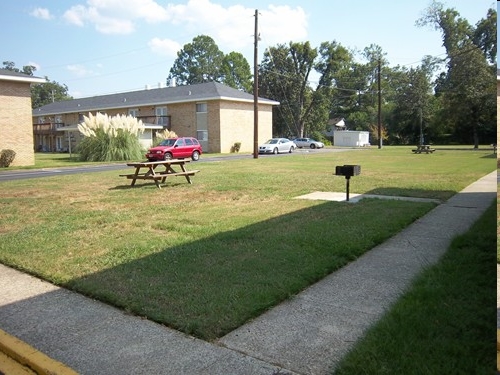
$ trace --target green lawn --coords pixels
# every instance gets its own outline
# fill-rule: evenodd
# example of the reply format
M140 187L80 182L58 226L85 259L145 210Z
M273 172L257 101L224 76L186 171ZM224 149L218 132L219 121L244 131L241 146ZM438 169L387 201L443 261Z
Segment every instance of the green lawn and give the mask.
M490 151L441 151L428 155L413 155L408 147L386 147L333 153L297 153L283 157L268 156L252 159L191 163L190 168L201 170L188 185L183 177L171 179L166 187L159 189L152 183L139 184L134 188L128 187L130 181L118 176L127 170L4 182L0 183L0 261L137 314L207 340L219 337L334 271L390 237L433 208L434 204L379 200L364 200L357 204L301 200L293 197L315 191L345 191L345 178L332 175L336 165L361 164L361 175L351 178L351 192L436 198L444 200L497 167Z
M468 233L455 239L442 260L436 265L427 270L415 281L410 289L393 307L366 335L344 359L334 374L339 375L353 375L368 374L372 375L413 374L495 374L495 311L496 287L494 282L496 275L493 250L496 246L497 238L495 230L496 220L496 203L490 208Z

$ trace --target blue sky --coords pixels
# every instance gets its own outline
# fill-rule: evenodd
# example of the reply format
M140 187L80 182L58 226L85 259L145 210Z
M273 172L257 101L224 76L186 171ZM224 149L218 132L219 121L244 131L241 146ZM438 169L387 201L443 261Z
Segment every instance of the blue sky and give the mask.
M70 95L76 98L143 89L148 85L152 88L164 83L178 51L198 35L210 35L225 54L234 51L241 52L253 67L254 17L255 8L259 10L258 24L261 37L259 44L259 63L265 48L281 43L308 41L316 48L324 41L335 41L350 49L361 51L372 43L381 46L391 66L417 64L425 55L440 56L444 54L440 31L415 26L415 22L430 4L430 0L398 1L390 0L326 1L312 0L307 1L287 0L266 1L188 0L174 2L163 0L24 0L20 1L1 1L0 6L0 20L3 31L0 35L2 61L13 61L19 69L26 65L37 66L36 75L68 86ZM446 7L454 8L473 25L486 16L488 9L496 6L492 0L442 0Z

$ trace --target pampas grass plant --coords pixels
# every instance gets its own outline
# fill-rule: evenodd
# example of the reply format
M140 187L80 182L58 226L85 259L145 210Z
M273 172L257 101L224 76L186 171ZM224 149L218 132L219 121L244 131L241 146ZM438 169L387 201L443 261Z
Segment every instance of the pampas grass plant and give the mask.
M118 115L111 117L105 114L98 113L94 116L90 112L88 116L84 116L84 121L78 125L78 129L85 137L79 144L77 148L81 161L112 161L133 160L142 159L144 151L137 136L144 131L144 127L143 122L132 116Z

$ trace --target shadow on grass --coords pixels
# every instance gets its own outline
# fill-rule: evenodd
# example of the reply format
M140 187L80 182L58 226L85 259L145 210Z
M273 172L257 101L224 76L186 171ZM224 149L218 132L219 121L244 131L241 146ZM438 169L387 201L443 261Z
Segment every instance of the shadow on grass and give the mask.
M368 200L355 205L328 202L227 232L210 235L210 222L203 228L184 228L172 217L153 227L157 231L184 237L183 243L143 257L137 254L151 253L149 244L120 244L101 267L107 269L70 282L66 286L77 291L115 305L129 312L158 322L206 340L211 340L222 336L348 263L401 230L433 208L434 204L391 201ZM193 238L199 238L201 233L206 233L204 238L189 241L193 229Z
M491 153L493 154L486 155L481 157L481 158L486 159L495 159L497 158L497 154L495 153Z
M141 180L137 181L135 185L131 187L130 180L124 184L107 189L111 191L115 190L138 189L147 189L149 190L154 188L159 191L180 185L189 184L185 181L181 182L177 182L166 179L168 180L164 183L160 183L161 190L159 189L154 182L152 182Z

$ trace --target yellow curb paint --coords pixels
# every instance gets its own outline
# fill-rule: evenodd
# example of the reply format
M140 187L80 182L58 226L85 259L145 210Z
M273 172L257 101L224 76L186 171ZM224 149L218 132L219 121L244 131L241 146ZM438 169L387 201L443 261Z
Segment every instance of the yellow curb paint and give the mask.
M1 330L0 331L0 351L17 362L32 369L36 374L43 375L76 375L79 374L62 363L51 358L44 354L17 338Z
M18 362L9 357L0 351L0 374L17 375L38 375L34 371L25 366L22 365Z

